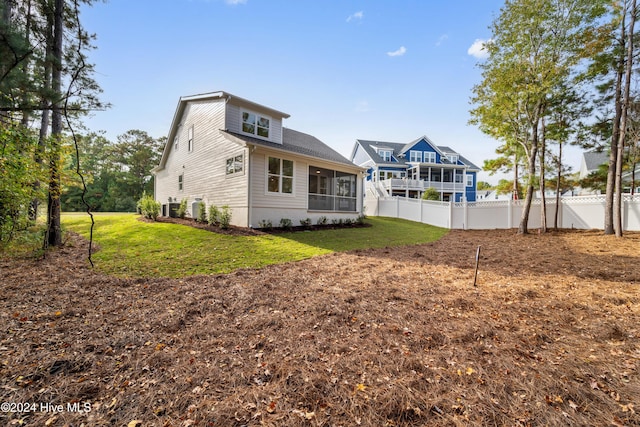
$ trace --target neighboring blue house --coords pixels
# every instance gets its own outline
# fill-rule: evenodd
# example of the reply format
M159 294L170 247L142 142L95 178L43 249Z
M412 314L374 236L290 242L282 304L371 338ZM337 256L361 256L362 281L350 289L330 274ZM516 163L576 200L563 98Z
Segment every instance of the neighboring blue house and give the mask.
M481 169L450 148L443 146L437 146L427 137L423 136L407 144L364 140L357 140L350 159L355 164L368 168L367 185L374 194L420 198L425 190L431 187L436 189L441 194L441 200L459 202L465 200L471 202L476 201L477 174Z

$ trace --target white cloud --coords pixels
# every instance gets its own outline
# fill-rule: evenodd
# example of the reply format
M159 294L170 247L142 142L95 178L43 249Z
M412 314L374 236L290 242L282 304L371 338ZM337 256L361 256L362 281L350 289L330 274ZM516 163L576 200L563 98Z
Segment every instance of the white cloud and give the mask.
M391 57L399 56L403 56L406 53L407 49L403 46L400 47L400 48L395 51L391 52L387 52L387 55Z
M226 3L230 5L245 4L247 3L247 0L225 0Z
M448 39L449 36L446 34L442 34L438 39L435 44L437 46L439 46Z
M472 45L469 48L467 52L470 55L479 59L484 59L488 58L489 54L486 48L486 44L491 40L476 39Z
M346 22L349 22L353 20L362 20L364 15L363 11L358 11L351 15L346 19Z

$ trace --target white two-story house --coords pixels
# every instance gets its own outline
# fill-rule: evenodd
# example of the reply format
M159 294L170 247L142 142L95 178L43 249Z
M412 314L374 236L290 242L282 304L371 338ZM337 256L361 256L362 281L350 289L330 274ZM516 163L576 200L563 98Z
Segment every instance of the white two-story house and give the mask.
M357 140L350 158L355 164L367 168L367 185L371 190L371 194L387 196L387 195L420 198L427 188L436 188L442 201L459 202L465 200L471 202L476 201L477 174L481 169L449 147L437 146L427 137L423 136L407 144L365 140Z
M232 225L257 228L269 221L276 227L283 218L290 219L294 225L308 218L315 224L319 218L336 219L355 219L362 213L363 179L364 169L359 167L313 136L283 127L283 121L290 115L269 107L221 91L180 98L170 129L160 163L153 171L155 178L155 199L162 204L162 216L170 216L182 200L187 199L190 215L196 216L199 202L220 207L227 205L232 209Z

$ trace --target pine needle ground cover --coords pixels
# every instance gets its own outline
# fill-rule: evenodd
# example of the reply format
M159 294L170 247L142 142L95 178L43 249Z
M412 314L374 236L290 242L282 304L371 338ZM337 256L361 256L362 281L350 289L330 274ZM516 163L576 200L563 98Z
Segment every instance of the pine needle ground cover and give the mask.
M94 240L100 250L93 255L94 261L99 270L113 275L139 277L181 277L200 274L228 273L240 268L259 268L267 265L300 260L333 252L424 243L436 240L446 233L445 229L408 221L388 218L373 218L366 220L371 227L334 229L314 231L271 234L257 232L242 234L232 234L216 233L184 225L170 223L138 221L139 216L128 214L95 214ZM86 214L64 214L63 223L67 229L80 233L88 239L90 220Z
M599 232L565 232L557 234L518 236L509 231L452 231L436 242L404 247L360 250L317 256L301 261L236 271L230 274L202 275L176 279L114 277L86 267L84 244L78 239L43 259L0 259L0 401L62 404L66 411L1 412L0 425L181 426L422 426L489 425L534 426L639 425L640 367L640 234L629 233L623 240L601 236ZM482 245L477 287L473 287L476 246ZM74 403L90 412L67 411Z

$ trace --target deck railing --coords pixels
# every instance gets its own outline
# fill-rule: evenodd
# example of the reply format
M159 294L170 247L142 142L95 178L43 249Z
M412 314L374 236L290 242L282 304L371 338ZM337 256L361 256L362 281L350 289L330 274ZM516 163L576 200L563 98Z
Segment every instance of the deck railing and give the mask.
M465 184L461 182L460 183L448 182L432 181L408 179L400 179L394 178L391 179L380 181L380 184L389 191L394 190L424 191L429 188L434 188L439 191L454 191L461 192L465 191Z

